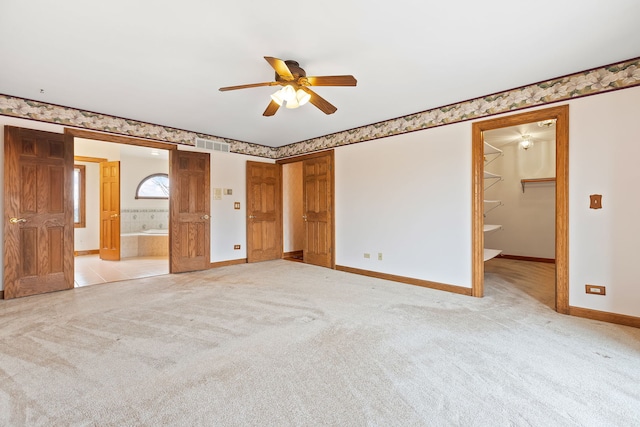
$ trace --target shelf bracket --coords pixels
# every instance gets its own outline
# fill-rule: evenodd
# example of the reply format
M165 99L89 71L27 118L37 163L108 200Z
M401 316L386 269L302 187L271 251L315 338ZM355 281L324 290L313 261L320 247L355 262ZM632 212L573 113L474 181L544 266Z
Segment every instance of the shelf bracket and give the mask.
M521 179L522 192L524 193L525 191L525 184L528 183L538 183L551 182L555 182L556 178L554 177L550 177L552 178L545 178L525 179Z

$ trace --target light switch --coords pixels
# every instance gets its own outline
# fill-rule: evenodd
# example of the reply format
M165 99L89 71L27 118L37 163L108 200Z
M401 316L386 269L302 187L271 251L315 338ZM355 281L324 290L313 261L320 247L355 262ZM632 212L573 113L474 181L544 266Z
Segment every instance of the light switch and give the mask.
M240 208L240 202L235 202L234 205L234 209L239 210Z
M214 188L214 200L221 200L222 198L222 189L220 188Z
M602 195L594 194L595 195L590 195L590 208L593 209L601 209L602 207Z

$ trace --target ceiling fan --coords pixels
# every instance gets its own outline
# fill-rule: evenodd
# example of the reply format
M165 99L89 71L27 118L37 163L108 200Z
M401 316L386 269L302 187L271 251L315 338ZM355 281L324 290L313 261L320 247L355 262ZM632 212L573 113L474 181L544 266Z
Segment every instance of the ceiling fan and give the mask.
M326 114L332 114L338 109L312 90L309 86L356 86L357 80L351 75L325 76L306 76L305 70L300 67L297 61L289 60L284 61L277 58L265 56L265 60L270 64L275 71L275 81L234 86L222 87L219 91L225 91L266 86L281 86L283 87L271 96L271 101L262 116L273 116L283 104L288 108L296 108L309 102L318 108Z

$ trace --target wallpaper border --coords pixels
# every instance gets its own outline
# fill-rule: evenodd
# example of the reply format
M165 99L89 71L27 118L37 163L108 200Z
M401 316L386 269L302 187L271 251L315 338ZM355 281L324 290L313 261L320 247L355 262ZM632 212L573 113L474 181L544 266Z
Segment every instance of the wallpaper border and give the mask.
M278 158L284 158L402 134L435 127L477 119L539 106L632 87L640 85L640 57L601 67L548 80L501 92L380 122L299 142L280 147L278 151Z
M193 146L196 138L204 138L229 144L231 153L251 155L271 159L279 159L426 129L490 116L636 86L640 85L640 57L604 66L453 104L311 139L276 148L158 125L6 95L0 94L0 115L8 116L121 135L172 143Z

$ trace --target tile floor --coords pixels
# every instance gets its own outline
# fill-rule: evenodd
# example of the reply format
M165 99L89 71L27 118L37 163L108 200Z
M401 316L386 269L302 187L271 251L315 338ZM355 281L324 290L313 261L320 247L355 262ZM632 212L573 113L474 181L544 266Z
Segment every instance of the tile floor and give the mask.
M104 283L169 274L169 262L167 257L148 257L126 258L119 261L104 261L99 258L99 255L86 255L75 257L75 287Z

